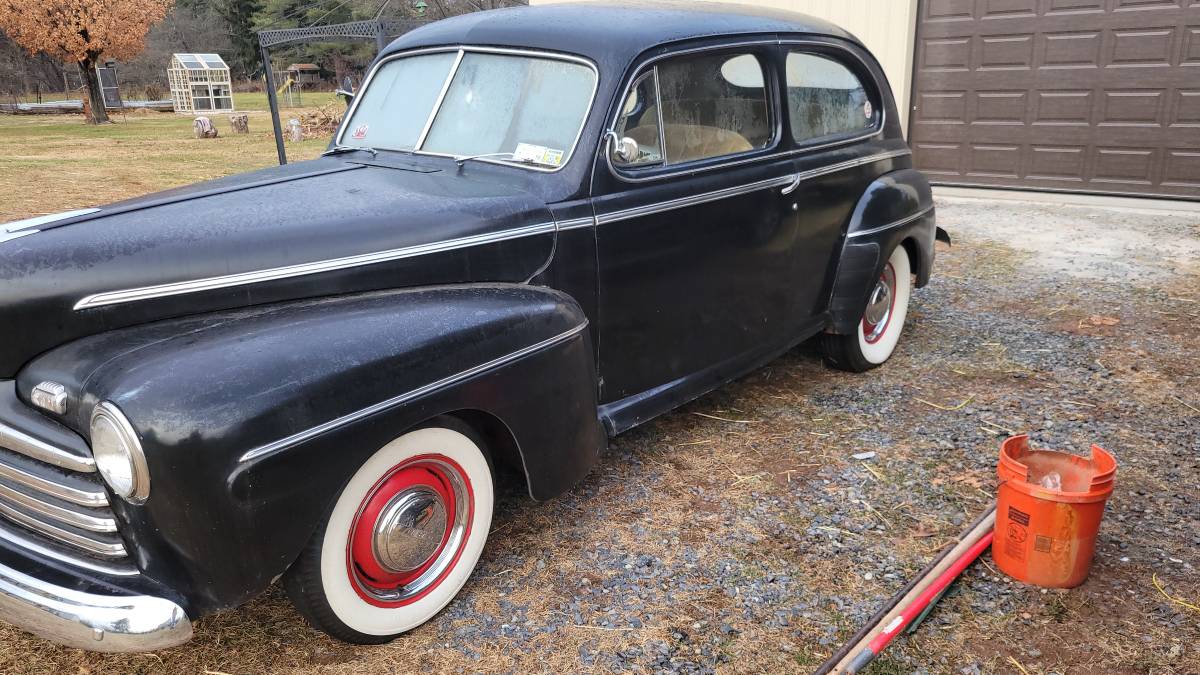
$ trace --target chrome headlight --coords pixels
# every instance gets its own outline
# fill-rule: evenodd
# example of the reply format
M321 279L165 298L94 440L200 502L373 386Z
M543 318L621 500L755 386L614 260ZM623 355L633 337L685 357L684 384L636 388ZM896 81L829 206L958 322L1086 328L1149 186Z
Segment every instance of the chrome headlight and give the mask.
M146 500L149 490L149 472L141 445L131 424L113 403L105 401L97 405L92 414L90 426L91 447L98 471L114 493L129 502L139 504Z

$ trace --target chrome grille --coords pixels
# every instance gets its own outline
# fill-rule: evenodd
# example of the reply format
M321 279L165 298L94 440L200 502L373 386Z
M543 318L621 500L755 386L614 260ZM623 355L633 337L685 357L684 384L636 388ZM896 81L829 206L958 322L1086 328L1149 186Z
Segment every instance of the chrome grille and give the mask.
M0 421L0 522L0 538L57 559L91 569L120 574L130 573L132 568L105 491L95 470L94 461L54 447Z

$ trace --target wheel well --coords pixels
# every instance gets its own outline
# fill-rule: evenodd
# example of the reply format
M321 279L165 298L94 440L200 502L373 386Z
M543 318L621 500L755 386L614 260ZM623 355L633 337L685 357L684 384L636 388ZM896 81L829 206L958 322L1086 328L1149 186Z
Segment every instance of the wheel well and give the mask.
M507 484L519 483L520 487L528 492L529 487L519 446L515 437L507 424L493 414L475 409L465 409L446 413L444 416L453 418L465 424L478 434L485 445L484 449L489 455L500 481Z
M909 258L911 273L919 277L922 271L920 268L921 260L919 245L916 239L912 237L907 237L901 243Z

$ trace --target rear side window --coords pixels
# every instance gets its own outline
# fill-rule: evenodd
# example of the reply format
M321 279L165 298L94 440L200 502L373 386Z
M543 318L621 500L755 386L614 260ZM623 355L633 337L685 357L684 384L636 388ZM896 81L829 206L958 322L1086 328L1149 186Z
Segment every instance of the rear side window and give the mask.
M767 93L762 62L752 53L701 54L680 57L662 62L655 67L658 84L658 103L661 107L661 135L666 164L673 164L740 153L764 147L770 144L772 136Z
M796 143L804 143L815 139L863 133L876 127L880 113L862 82L848 67L829 57L805 52L789 52L786 61L786 83L791 132Z

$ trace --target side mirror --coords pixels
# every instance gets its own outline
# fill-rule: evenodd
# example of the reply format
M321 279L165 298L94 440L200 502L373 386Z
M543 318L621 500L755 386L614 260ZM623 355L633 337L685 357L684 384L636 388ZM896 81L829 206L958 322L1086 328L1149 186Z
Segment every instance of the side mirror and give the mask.
M355 94L351 91L343 89L338 89L334 92L336 96L339 96L344 98L347 109L351 104Z
M622 137L618 139L614 136L615 141L612 150L612 158L619 163L628 164L635 162L638 158L640 153L639 145L636 140L629 137Z

